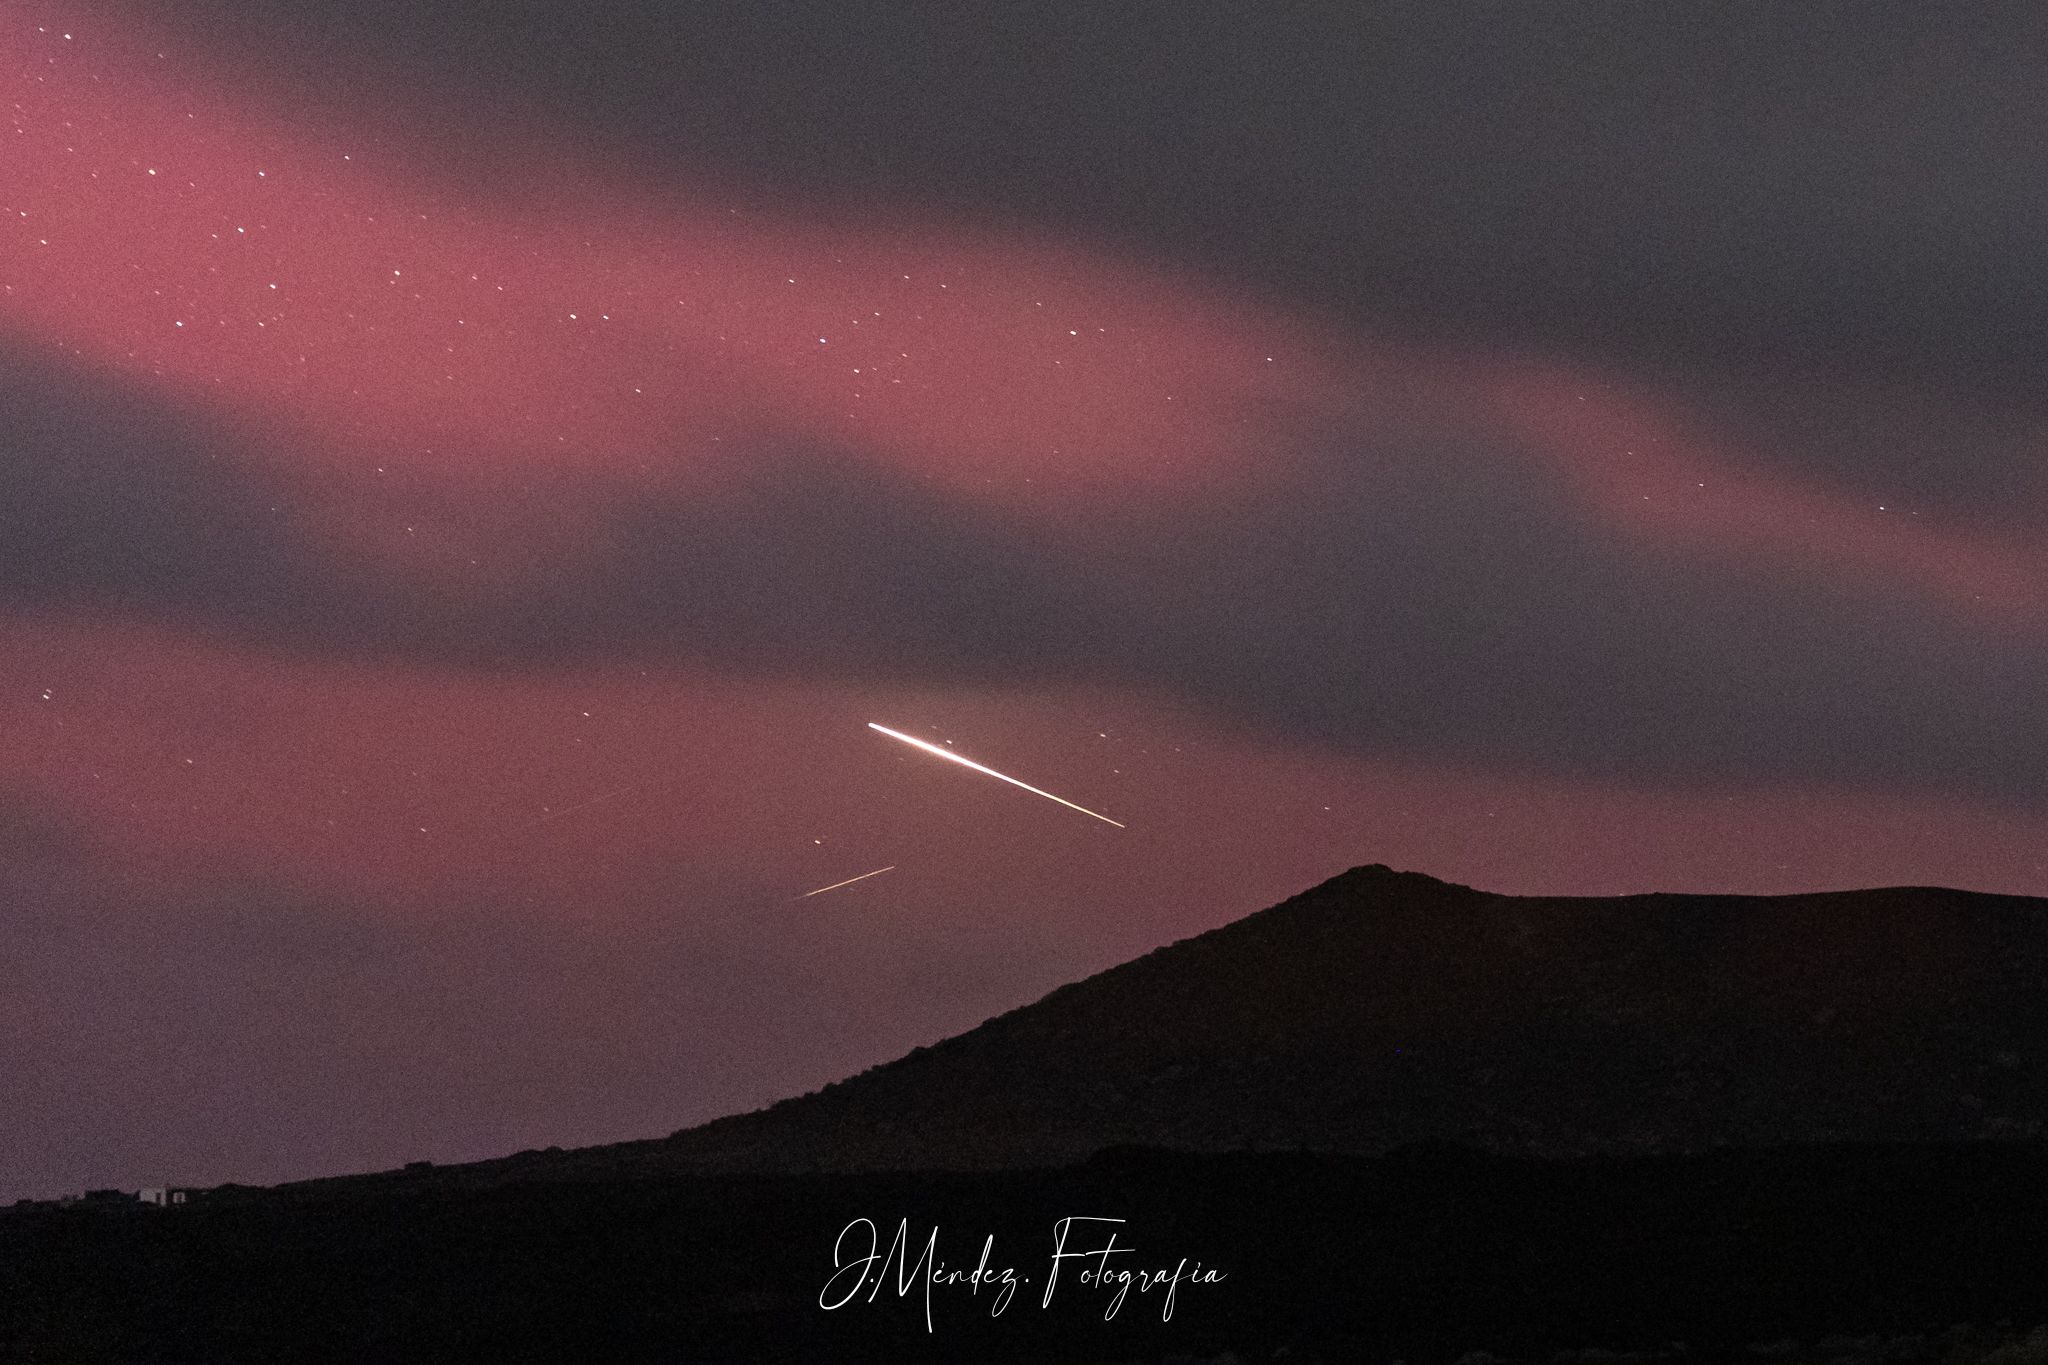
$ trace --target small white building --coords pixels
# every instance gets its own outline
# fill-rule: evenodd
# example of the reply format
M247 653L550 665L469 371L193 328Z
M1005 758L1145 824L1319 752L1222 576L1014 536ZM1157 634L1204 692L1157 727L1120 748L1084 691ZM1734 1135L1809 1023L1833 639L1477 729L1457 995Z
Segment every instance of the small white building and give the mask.
M186 1203L188 1198L188 1190L180 1188L145 1188L138 1191L137 1198L141 1203L158 1207L167 1207Z

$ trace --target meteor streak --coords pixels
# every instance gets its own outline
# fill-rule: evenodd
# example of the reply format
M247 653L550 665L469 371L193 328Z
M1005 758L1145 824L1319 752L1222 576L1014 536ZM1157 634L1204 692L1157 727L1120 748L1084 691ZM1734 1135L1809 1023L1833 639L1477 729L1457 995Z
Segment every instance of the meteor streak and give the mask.
M794 899L802 899L846 886L868 878L894 869L896 865L891 865L804 893Z
M516 830L523 830L558 819L637 789L646 783L637 783L606 792L571 806L548 812L517 827Z
M867 727L937 756L962 765L1073 809L1119 828L1128 828L1122 823L996 771L936 745L870 722Z

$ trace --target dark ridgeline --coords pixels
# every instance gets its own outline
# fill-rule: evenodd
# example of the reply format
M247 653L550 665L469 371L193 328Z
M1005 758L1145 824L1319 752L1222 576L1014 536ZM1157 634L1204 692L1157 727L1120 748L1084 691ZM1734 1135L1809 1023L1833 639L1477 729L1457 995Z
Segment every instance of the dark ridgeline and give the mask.
M1783 897L1513 898L1374 866L1358 868L1271 909L1165 948L821 1092L656 1140L254 1190L218 1189L177 1210L82 1202L0 1214L0 1360L201 1362L664 1361L1457 1362L1473 1350L1548 1365L1632 1359L1693 1365L2035 1365L2047 1358L2048 1262L2047 1086L2048 901L1912 888ZM1079 1282L1040 1309L1038 1279L1000 1319L984 1295L936 1289L931 1334L917 1293L820 1310L838 1233L857 1217L942 1232L941 1259L965 1270L992 1233L997 1263L1044 1275L1054 1220L1069 1215L1120 1217L1142 1260L1187 1255L1228 1271L1227 1283L1183 1290L1172 1322L1142 1299L1111 1324Z
M1375 1153L1434 1139L1532 1155L1672 1152L1841 1141L1968 1141L2042 1137L2048 1120L2048 901L1922 887L1771 897L1648 895L1611 898L1508 897L1373 865L1353 869L1281 904L1063 988L971 1031L800 1098L649 1141L464 1168L475 1178L648 1170L767 1171L994 1168L1062 1164L1119 1144L1201 1151L1252 1149Z

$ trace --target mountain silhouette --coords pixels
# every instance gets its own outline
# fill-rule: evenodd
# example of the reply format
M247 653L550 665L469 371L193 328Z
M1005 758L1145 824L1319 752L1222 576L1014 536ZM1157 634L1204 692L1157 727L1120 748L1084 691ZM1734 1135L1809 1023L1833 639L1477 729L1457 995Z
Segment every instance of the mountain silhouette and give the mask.
M1375 864L1356 868L1275 906L1054 991L1040 1001L813 1093L649 1141L515 1158L488 1166L736 1172L987 1169L1068 1163L1120 1145L1199 1151L1294 1150L1374 1154L1417 1143L1450 1142L1539 1156L1666 1152L1810 1143L2040 1138L2048 1128L2048 901L1934 888L1900 888L1764 897L1655 894L1608 898L1520 897L1487 893Z
M1791 896L1510 897L1375 866L1357 868L1270 909L1158 950L819 1092L652 1140L250 1190L224 1186L171 1213L114 1198L0 1211L0 1357L60 1360L1145 1360L1722 1363L1736 1361L2006 1365L2040 1358L2041 1322L2040 1229L2047 1218L2048 901L1916 887ZM939 1276L883 1271L855 1311L822 1308L847 1229L864 1220L930 1234L953 1275L975 1251L1024 1268L1048 1252L1056 1219L1078 1213L1122 1219L1127 1251L1195 1256L1230 1278L1186 1291L1170 1321L1148 1300L1114 1323L1077 1291L1052 1310L1029 1294L1006 1316L957 1289L939 1292L937 1331L904 1289Z

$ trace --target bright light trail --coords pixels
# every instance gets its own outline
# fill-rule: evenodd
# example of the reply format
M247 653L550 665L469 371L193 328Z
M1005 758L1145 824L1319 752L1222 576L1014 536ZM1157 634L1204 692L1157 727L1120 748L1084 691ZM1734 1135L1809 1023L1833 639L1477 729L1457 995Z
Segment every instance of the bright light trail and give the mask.
M1120 828L1128 828L1122 823L996 771L936 745L870 722L867 727L930 753L1018 787Z
M804 893L794 899L802 899L846 886L868 878L894 869L896 865L891 865Z

